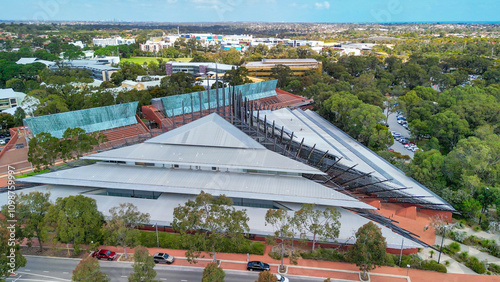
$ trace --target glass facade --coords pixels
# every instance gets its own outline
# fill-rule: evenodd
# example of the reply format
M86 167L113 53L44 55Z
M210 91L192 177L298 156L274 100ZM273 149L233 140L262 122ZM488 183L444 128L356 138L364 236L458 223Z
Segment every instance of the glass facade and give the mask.
M160 98L162 102L165 113L168 117L176 116L189 113L196 112L203 110L213 109L217 107L217 100L219 100L219 106L228 105L230 104L230 88L219 88L217 96L217 90L213 89L208 91L203 91ZM243 99L247 98L250 101L273 96L277 96L275 91L277 83L277 80L271 80L269 81L235 86L236 93L241 93ZM201 109L200 106L200 100L201 102Z
M84 129L87 133L91 132L100 131L135 124L137 124L136 113L138 102L127 103L109 106L82 110L24 119L25 125L29 127L34 136L42 132L50 133L53 137L62 138L64 131L68 128L74 128L78 127Z

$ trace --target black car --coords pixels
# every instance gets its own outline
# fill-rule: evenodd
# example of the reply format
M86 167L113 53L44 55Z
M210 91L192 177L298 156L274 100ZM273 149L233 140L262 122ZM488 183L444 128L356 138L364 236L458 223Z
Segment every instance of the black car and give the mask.
M156 263L162 263L171 264L174 262L175 258L172 256L166 253L155 253L153 256L155 264Z
M252 271L256 270L259 271L265 271L265 270L269 271L270 269L270 268L269 264L258 261L252 261L247 264L247 270Z

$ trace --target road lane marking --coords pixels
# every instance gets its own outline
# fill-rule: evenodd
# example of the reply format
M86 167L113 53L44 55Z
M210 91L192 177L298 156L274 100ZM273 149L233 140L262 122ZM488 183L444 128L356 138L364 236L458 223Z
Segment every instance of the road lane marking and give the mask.
M168 281L167 280L166 278L160 278L160 280L164 281Z
M26 271L30 272L32 270L26 269L23 270Z
M70 280L57 277L54 277L43 275L31 273L21 272L18 271L17 273L22 274L29 274L29 275L41 277L46 278L53 280L56 279L54 280L67 281L72 281Z
M45 273L49 273L49 271L42 271Z
M120 276L123 278L127 278L127 276Z
M69 272L63 272L63 274L69 274Z

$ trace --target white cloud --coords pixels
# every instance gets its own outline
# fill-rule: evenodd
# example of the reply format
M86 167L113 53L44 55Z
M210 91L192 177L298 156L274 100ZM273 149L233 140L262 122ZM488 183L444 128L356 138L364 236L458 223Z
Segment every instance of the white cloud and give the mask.
M330 3L327 1L323 1L325 2L317 2L315 3L315 7L318 9L329 9L330 7Z

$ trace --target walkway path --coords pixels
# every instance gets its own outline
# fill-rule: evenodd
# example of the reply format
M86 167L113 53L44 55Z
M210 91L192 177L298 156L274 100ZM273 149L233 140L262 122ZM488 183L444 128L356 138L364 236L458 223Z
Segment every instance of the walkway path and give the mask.
M473 272L464 274L448 273L447 274L430 271L426 271L413 269L408 270L404 268L390 267L380 267L370 272L371 274L371 281L378 282L413 282L448 281L467 282L471 281L478 282L489 282L500 281L500 276L492 276L478 275ZM349 281L359 281L359 269L353 264L347 263L322 261L299 259L297 265L293 265L289 263L288 259L285 259L285 263L288 267L287 273L293 275L299 275L324 278L343 279ZM217 259L221 261L221 267L225 269L246 270L247 254L239 254L217 253ZM156 252L166 252L176 257L175 264L182 265L191 265L185 258L185 250L173 250L153 248L149 248L149 252L153 254ZM265 255L249 255L249 261L258 260L270 264L272 272L277 273L278 266L281 261L273 259L266 254L272 249L268 246L265 251ZM195 266L203 267L211 261L210 254L204 254L204 256ZM123 248L104 246L102 247L115 251L119 253L123 253ZM133 253L133 249L128 249L127 253Z

